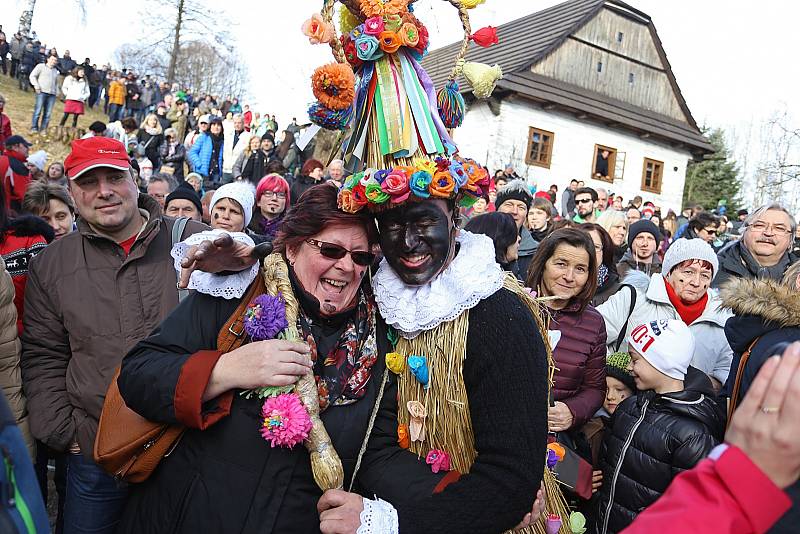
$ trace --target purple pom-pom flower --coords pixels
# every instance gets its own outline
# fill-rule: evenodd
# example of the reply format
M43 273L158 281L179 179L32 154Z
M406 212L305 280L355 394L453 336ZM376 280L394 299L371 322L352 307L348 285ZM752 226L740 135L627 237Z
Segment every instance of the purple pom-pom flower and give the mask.
M275 338L280 332L288 327L285 304L281 295L275 296L263 294L256 298L246 311L244 324L246 332L253 340L258 341Z

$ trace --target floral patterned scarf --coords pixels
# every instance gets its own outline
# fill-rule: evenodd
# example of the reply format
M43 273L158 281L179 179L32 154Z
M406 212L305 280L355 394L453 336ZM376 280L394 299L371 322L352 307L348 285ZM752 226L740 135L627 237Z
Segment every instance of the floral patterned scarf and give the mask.
M375 303L364 296L363 292L359 292L359 299L355 314L346 324L343 332L338 341L324 358L320 358L311 331L312 320L302 313L298 319L298 330L311 346L311 359L315 362L314 371L319 393L320 410L323 411L330 406L340 406L355 403L365 395L371 375L371 371L378 358L378 351L376 337Z

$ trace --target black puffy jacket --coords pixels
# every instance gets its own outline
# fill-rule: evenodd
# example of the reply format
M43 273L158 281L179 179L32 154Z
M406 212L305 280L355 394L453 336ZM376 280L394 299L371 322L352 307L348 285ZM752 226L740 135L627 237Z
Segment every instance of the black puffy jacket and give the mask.
M620 532L632 522L638 514L662 495L676 475L696 465L722 440L724 433L724 415L713 399L714 394L710 380L704 373L690 367L687 373L683 391L661 395L649 390L629 398L619 405L613 417L610 430L605 433L600 463L603 474L603 485L597 500L596 531L603 534Z

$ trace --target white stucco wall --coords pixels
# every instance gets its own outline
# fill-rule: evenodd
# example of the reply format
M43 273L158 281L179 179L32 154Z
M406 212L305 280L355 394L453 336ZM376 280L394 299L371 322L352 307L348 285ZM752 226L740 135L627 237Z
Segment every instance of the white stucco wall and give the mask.
M512 161L518 174L540 189L546 189L553 183L558 185L560 194L573 178L584 181L589 187L603 187L623 196L626 203L636 195L640 195L663 209L664 213L670 208L680 213L687 164L692 155L688 151L676 149L649 139L644 139L621 130L608 128L588 120L579 120L573 115L555 111L546 111L523 99L509 98L501 103L500 114L495 116L484 101L473 104L466 114L463 125L456 131L454 137L462 155L473 158L487 166L491 173ZM612 184L591 179L595 144L616 148L619 153L625 152L625 164L623 178ZM525 160L529 130L531 126L555 133L551 165L549 169L526 165ZM640 191L644 157L664 162L661 195Z

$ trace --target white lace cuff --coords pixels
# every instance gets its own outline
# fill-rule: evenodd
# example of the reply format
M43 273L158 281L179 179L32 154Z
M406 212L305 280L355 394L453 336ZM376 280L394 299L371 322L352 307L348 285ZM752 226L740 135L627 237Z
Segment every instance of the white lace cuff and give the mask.
M208 295L230 299L237 299L242 297L249 286L258 274L259 263L255 263L251 268L232 274L222 275L200 271L194 271L191 275L188 288ZM247 234L240 232L226 232L222 230L210 230L191 235L183 241L175 244L172 248L171 255L174 259L174 265L179 276L181 267L180 262L189 248L207 240L214 240L223 234L227 233L235 240L250 246L255 246L254 242Z
M398 518L396 509L389 503L383 500L379 499L374 500L363 498L363 510L360 515L361 524L355 534L399 534Z

